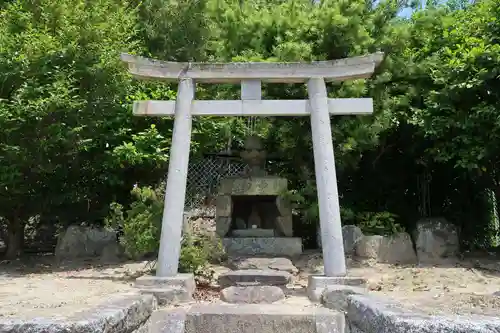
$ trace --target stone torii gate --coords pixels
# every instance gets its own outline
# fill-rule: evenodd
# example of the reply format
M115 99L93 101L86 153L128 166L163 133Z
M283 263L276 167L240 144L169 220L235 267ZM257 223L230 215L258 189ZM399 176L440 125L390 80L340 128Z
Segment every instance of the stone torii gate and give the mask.
M191 137L192 116L310 116L316 180L319 206L321 235L325 273L326 277L341 277L346 275L346 268L343 244L330 115L356 115L371 114L373 110L372 98L354 98L336 99L328 98L325 81L340 81L370 77L384 56L380 53L338 60L307 63L188 63L166 62L124 54L120 57L128 66L130 73L137 78L179 82L176 101L135 101L133 114L143 116L175 116L166 190L157 271L157 278L174 279L178 274L178 267ZM261 100L261 82L282 83L307 83L309 100ZM208 83L241 83L241 100L195 100L195 82Z

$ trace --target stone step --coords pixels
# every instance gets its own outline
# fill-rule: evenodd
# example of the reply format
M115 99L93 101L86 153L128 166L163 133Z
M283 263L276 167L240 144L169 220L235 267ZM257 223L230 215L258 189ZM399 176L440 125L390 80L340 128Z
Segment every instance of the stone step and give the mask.
M174 287L180 288L184 288L188 291L194 292L195 288L195 283L193 274L184 274L180 273L174 276L162 277L146 275L140 277L135 280L134 287L141 289L154 289Z
M280 332L293 333L345 333L345 318L343 313L319 307L302 307L285 305L257 304L236 305L230 304L210 304L208 305L195 305L187 309L180 308L156 311L151 318L151 326L149 332L154 333L251 333L259 332L268 333Z
M218 282L221 288L225 288L231 286L236 286L242 283L257 283L262 285L266 285L283 286L288 284L291 280L291 274L283 271L265 270L245 269L247 270L239 270L226 272L219 275Z

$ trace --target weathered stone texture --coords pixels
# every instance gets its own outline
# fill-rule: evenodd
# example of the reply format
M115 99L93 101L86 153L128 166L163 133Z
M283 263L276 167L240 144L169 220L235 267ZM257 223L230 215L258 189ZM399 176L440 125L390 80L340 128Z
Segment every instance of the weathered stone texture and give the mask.
M292 256L302 254L302 240L298 237L268 237L262 238L256 237L248 238L223 238L223 245L228 255L259 255Z
M352 225L345 225L342 229L344 248L344 252L347 254L353 254L355 250L355 248L358 243L363 236L363 234L360 228L356 226Z
M192 296L196 287L193 274L178 274L176 275L167 277L147 276L143 276L135 280L135 286L139 289L140 293L154 295L160 305L175 304L192 300Z
M267 303L269 304L275 302L284 298L285 296L283 291L280 287L272 286L257 285L255 286L233 286L226 288L222 290L220 296L222 301L229 303L244 304Z
M268 176L266 177L238 178L228 178L222 179L219 188L219 194L224 195L281 195L283 191L287 191L287 180L279 177Z
M369 258L378 259L380 247L383 240L384 236L378 235L373 235L369 236L363 236L359 241L356 247L356 252L355 250L356 255L362 258Z
M342 227L342 232L344 248L344 253L348 255L354 255L355 248L358 243L363 236L363 234L360 228L356 226L352 225L346 225ZM319 227L317 229L317 243L320 248L322 247L321 240L321 231Z
M425 261L445 257L449 257L457 255L459 248L459 242L457 228L452 224L441 218L429 218L418 221L417 223L414 237L418 259L421 261Z
M270 304L237 304L239 305L226 304L214 305L196 305L192 307L187 315L185 325L185 333L253 333L257 332L262 333L344 333L344 316L338 312L322 308L305 308L281 304L278 306ZM163 332L170 332L168 329Z
M347 311L347 300L350 295L358 295L366 293L366 289L362 287L357 286L341 285L334 285L326 287L321 296L321 302L325 307L339 311Z
M417 262L417 258L410 235L404 232L400 232L400 233L390 236L383 238L379 248L378 258L378 262L384 263L395 264L409 264Z
M372 258L382 263L397 264L404 264L415 263L417 259L411 238L409 234L403 232L390 236L382 236L378 235L368 236L363 236L356 245L356 255L363 258Z
M291 275L288 273L283 271L263 270L258 270L251 269L247 270L231 271L219 275L218 282L222 289L231 286L236 286L240 283L258 283L262 285L275 285L279 286L288 284L291 280Z
M366 284L366 279L359 277L343 276L345 277L331 277L319 275L311 275L308 277L307 294L308 298L313 302L317 302L321 301L322 293L329 287L347 286L355 288L352 290L358 290L357 288L363 289Z
M282 258L278 257L274 258L252 257L238 257L230 259L229 265L232 269L239 270L253 269L262 270L269 270L284 271L289 273L294 274L298 273L298 269L294 266L291 260L287 258Z
M104 303L95 308L77 313L69 317L60 316L55 318L37 318L30 320L8 319L0 319L0 332L3 333L130 333L138 329L145 325L148 319L157 306L156 300L151 295L142 295L133 294L129 295L124 295L121 299L111 302Z
M458 316L454 315L446 316L432 316L412 311L407 311L398 303L390 299L378 297L371 295L354 295L347 298L347 316L350 326L357 329L356 333L369 333L373 332L382 333L438 333L442 332L451 333L495 333L500 331L500 318L496 317L476 316Z
M106 256L110 252L117 251L117 237L116 232L107 230L73 225L68 227L66 231L59 236L55 251L55 256L60 259L66 259L92 257L100 256L107 250ZM104 250L109 247L109 249Z

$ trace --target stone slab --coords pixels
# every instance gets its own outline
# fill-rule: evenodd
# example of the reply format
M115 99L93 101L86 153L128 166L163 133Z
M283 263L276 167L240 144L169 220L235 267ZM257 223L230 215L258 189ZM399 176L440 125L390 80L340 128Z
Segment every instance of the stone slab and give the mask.
M234 270L256 269L261 270L269 270L284 271L289 273L294 274L298 273L298 268L294 266L291 260L287 258L281 257L234 257L229 259L229 267Z
M182 308L174 308L176 309L154 311L150 318L150 328L149 332L154 333L185 333L185 323L188 309Z
M298 237L266 237L264 238L252 237L246 238L223 238L223 244L228 255L264 255L287 256L293 256L302 254L303 249L302 246L302 239Z
M307 294L310 300L314 302L318 302L321 300L321 296L326 288L330 286L342 285L358 287L366 287L366 279L359 277L352 277L348 276L340 277L330 277L322 275L310 275L308 278Z
M148 319L157 307L157 303L154 297L149 295L131 294L126 294L121 297L112 301L105 302L95 308L79 312L73 315L67 317L63 315L53 318L16 319L12 318L4 319L0 318L0 333L24 333L28 332L33 333L128 333L139 329L146 324Z
M233 286L226 288L222 290L220 296L221 300L228 303L239 304L248 304L265 303L270 304L285 298L285 294L281 288L276 286L257 285L255 286Z
M266 285L283 286L287 284L291 281L291 274L283 271L263 270L240 270L236 271L230 271L219 275L218 282L221 288L225 288L231 286L236 286L241 283L257 283L261 285Z
M180 273L174 276L161 277L148 275L142 276L136 279L134 285L137 288L152 288L156 289L160 288L173 287L184 288L190 292L194 292L195 288L195 284L194 275L191 273Z
M253 229L236 229L232 231L232 236L235 237L241 237L245 238L252 237L274 237L276 232L272 229L267 229L255 228Z
M155 296L158 302L158 304L162 306L167 305L174 305L182 303L191 301L193 299L192 292L188 292L186 289L177 287L168 287L164 288L139 288L139 292L142 294L147 294Z
M160 305L167 305L178 304L184 302L192 301L192 296L196 287L193 274L176 274L178 275L165 277L149 276L143 276L136 279L134 286L139 289L140 294L149 294L155 296Z
M287 305L253 304L240 304L236 305L230 304L213 304L211 305L195 305L188 312L185 325L185 333L211 333L215 332L220 333L275 333L344 333L345 319L342 313L322 308L305 308Z
M287 179L278 177L268 176L263 177L254 177L250 178L232 177L225 178L220 181L219 192L222 195L272 195L276 196L280 195L287 190Z
M496 317L473 315L458 315L443 316L429 315L413 311L405 310L402 305L392 299L371 295L353 295L348 297L347 302L347 318L352 331L358 333L369 333L373 332L382 333L438 333L442 332L457 333L493 333L500 332L500 318Z

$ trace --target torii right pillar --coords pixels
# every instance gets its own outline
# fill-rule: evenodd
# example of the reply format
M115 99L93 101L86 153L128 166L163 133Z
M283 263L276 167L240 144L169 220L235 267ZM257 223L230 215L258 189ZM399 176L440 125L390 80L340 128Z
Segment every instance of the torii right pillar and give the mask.
M339 202L333 144L327 93L324 79L320 78L310 78L307 84L311 112L310 116L314 158L316 182L318 199L320 225L325 275L331 277L342 277L346 275L346 269Z
M349 293L363 293L366 282L363 278L346 276L347 273L342 231L338 190L330 116L326 86L324 78L310 78L307 82L309 101L315 172L319 211L320 226L324 268L324 275L310 275L307 288L308 297L313 301L320 301L323 294L327 287L331 290L333 288L345 293L347 288Z

